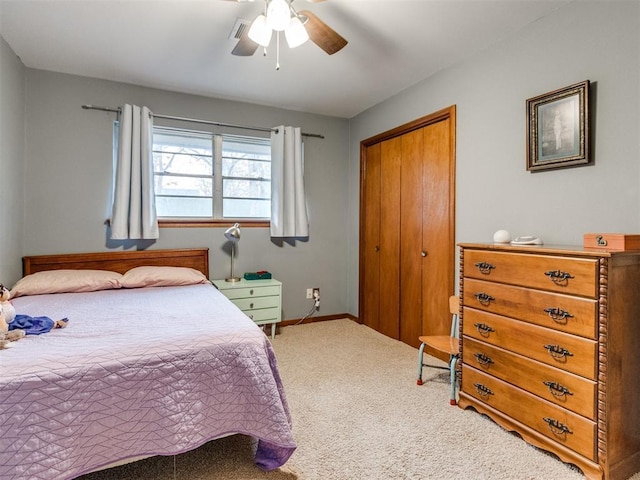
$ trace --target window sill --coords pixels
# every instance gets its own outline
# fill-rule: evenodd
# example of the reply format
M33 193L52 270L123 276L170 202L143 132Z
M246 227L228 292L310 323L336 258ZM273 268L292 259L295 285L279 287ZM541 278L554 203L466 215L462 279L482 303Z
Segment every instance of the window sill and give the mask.
M237 222L241 225L242 228L266 228L270 227L270 220L236 219L159 219L158 224L160 228L191 228L214 227L225 227L230 226Z

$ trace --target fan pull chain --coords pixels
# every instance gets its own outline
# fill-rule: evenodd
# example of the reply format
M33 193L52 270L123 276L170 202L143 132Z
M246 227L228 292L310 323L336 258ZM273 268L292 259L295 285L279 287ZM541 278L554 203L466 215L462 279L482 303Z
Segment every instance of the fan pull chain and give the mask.
M280 31L276 32L276 70L279 71L280 67L279 61L280 51Z
M264 10L264 15L266 18L266 16L268 12L268 2L265 1ZM267 48L265 45L263 48L263 56L266 57L267 55Z

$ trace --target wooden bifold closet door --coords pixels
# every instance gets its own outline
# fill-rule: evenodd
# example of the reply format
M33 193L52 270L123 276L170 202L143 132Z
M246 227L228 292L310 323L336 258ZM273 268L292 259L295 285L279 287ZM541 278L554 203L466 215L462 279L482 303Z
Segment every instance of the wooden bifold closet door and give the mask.
M449 334L450 318L448 311L448 297L454 292L455 260L455 107L451 107L361 142L360 266L359 317L361 322L386 335L417 347L419 335Z

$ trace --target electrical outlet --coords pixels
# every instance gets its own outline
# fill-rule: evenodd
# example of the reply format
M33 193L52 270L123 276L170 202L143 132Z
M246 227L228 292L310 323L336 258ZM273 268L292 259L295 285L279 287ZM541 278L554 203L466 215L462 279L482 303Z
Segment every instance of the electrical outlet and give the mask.
M307 288L306 293L306 299L313 299L313 290L315 290L311 288Z

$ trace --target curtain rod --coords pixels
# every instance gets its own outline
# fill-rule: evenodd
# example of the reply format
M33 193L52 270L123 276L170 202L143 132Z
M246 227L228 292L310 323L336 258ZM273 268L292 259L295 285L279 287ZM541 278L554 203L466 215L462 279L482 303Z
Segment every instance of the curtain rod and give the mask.
M250 130L267 132L276 131L277 133L277 129L273 128L257 127L223 123L197 119L159 114L151 114L155 118L159 118L180 121L204 124L218 126ZM90 105L82 105L82 109L87 109L111 112L121 114L121 108ZM306 133L302 132L301 135L309 137L324 139L324 135L311 133Z

